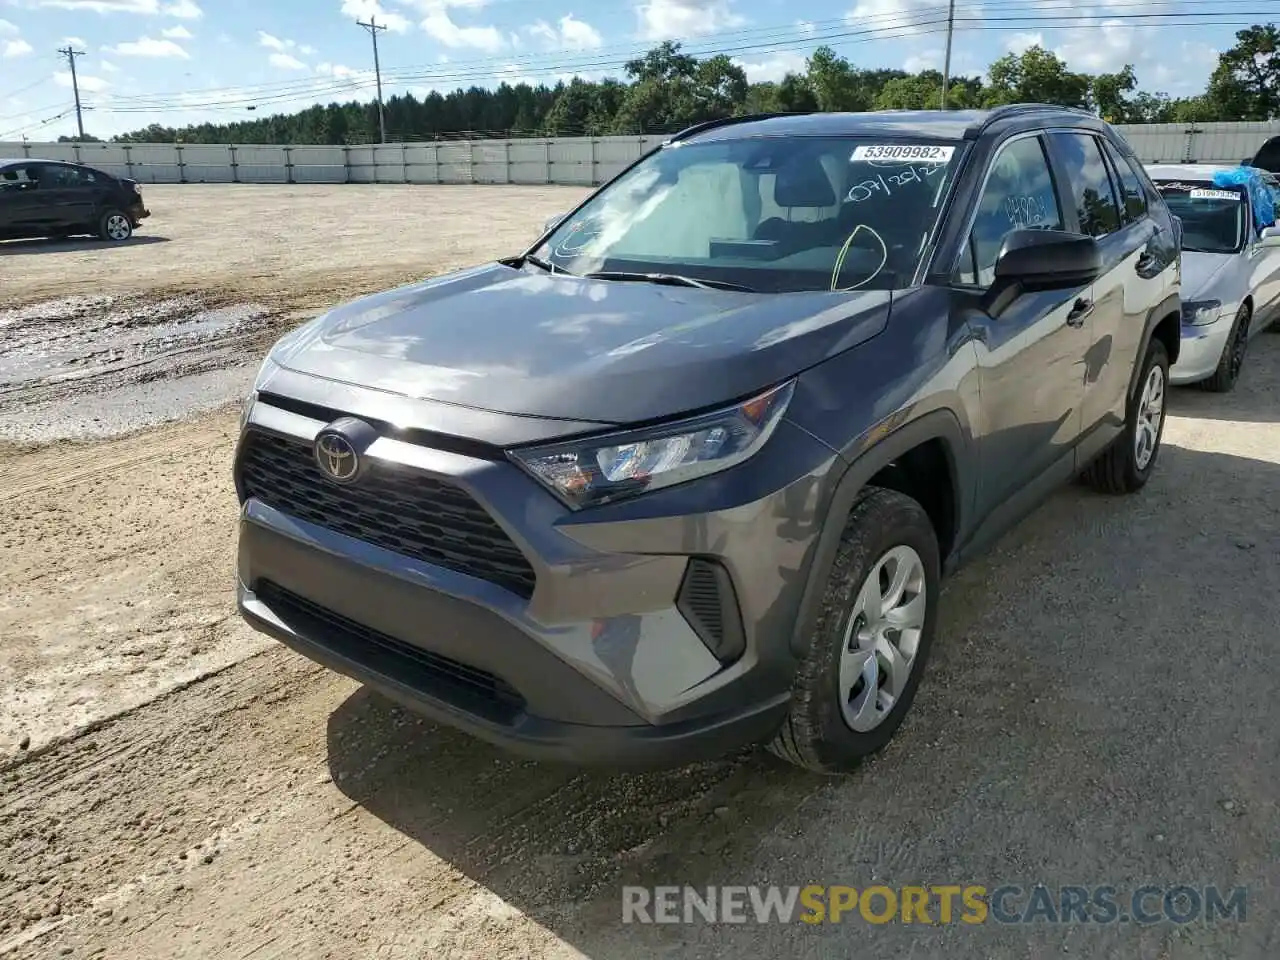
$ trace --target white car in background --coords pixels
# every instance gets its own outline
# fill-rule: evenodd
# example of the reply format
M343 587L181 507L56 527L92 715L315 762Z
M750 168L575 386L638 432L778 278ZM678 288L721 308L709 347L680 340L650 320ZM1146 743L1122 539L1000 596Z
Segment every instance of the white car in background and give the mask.
M1179 165L1147 164L1147 171L1174 215L1182 220L1182 317L1180 357L1169 375L1171 384L1196 383L1212 391L1231 391L1238 378L1251 337L1275 322L1280 305L1280 228L1272 223L1258 223L1251 191L1269 189L1260 175L1254 188L1243 185L1219 186L1213 181L1216 172L1238 170L1236 166L1199 164Z

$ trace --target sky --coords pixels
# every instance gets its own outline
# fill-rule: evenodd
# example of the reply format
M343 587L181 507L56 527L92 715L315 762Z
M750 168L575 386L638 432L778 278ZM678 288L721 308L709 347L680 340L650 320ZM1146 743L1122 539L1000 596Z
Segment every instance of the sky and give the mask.
M859 67L942 68L948 0L0 0L0 140L49 140L76 132L70 71L59 47L84 51L76 61L87 133L104 137L158 123L174 126L206 120L228 122L335 100L374 98L372 38L356 21L376 18L385 95L522 81L551 83L575 74L593 79L621 73L624 62L664 39L677 39L693 54L727 53L743 65L751 81L775 79L803 67L805 57L824 42ZM1134 64L1141 88L1179 96L1201 91L1219 51L1232 45L1235 30L1280 12L1280 0L955 0L952 74L981 74L995 57L1038 43L1062 56L1075 71L1102 72Z

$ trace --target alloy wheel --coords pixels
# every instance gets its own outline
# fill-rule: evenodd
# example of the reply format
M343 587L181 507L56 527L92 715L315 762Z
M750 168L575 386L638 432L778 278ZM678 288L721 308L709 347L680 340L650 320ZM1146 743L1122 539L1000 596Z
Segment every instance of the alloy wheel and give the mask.
M1158 443L1165 399L1165 382L1164 371L1158 364L1151 368L1143 387L1135 432L1135 465L1139 471L1146 469L1154 454Z

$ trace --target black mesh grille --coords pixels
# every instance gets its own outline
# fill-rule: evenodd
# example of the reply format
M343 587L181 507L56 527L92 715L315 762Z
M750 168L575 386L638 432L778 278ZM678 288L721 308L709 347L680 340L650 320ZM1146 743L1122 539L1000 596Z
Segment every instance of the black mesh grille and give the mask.
M689 563L676 600L677 608L710 651L723 662L730 662L742 654L746 642L732 580L722 566L709 560L694 558Z
M716 568L709 564L696 561L690 565L680 596L680 600L689 618L696 621L718 646L722 640L724 628L722 602Z
M254 587L257 595L282 620L311 640L317 642L346 657L443 699L500 722L507 722L524 708L524 700L510 685L492 674L404 642L360 624L269 582L261 582Z
M255 430L246 435L238 466L242 496L256 499L287 514L419 560L492 582L524 597L531 596L536 578L531 565L511 540L481 506L462 489L407 468L372 459L359 481L346 487L328 481L315 463L311 443Z

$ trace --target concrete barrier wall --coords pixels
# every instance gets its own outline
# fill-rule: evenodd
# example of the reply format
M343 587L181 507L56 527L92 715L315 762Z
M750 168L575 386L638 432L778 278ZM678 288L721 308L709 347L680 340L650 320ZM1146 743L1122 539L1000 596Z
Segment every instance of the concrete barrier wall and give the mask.
M665 138L660 135L619 137L449 141L357 146L305 146L0 142L0 157L58 159L79 162L146 183L393 183L456 184L489 183L594 185L608 180ZM1280 135L1280 122L1124 125L1116 127L1145 162L1236 162L1253 155L1268 137Z

